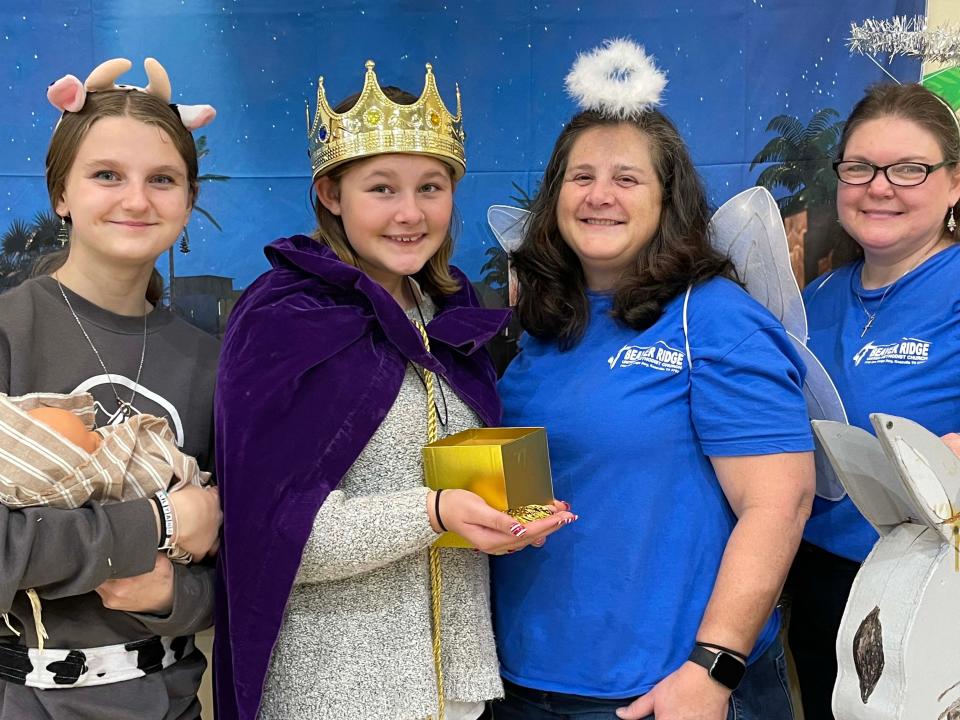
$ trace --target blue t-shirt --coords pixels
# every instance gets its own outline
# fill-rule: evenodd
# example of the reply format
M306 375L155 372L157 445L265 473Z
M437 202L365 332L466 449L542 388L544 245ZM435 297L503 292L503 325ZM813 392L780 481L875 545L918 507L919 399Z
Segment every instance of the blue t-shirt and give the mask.
M812 439L801 389L803 366L778 322L733 282L716 278L693 289L688 316L693 372L687 363L682 322L683 295L673 299L655 325L640 333L610 319L611 296L591 294L589 324L582 340L568 352L528 337L501 382L505 425L547 427L555 496L570 503L579 520L551 537L543 548L492 558L495 633L504 677L525 687L604 698L623 698L644 693L687 660L714 584L722 554L736 520L707 456L736 456L812 450ZM765 651L776 635L779 618L771 617L758 639L753 656Z
M845 405L849 423L873 432L868 414L878 412L907 417L939 435L960 430L960 246L956 244L934 255L889 287L867 290L861 284L862 261L849 264L812 282L803 292L808 318L808 347L814 352L832 378ZM806 540L833 553L861 563L867 556L879 536L847 496L835 503L818 497L804 535ZM869 313L877 313L870 329L861 337Z

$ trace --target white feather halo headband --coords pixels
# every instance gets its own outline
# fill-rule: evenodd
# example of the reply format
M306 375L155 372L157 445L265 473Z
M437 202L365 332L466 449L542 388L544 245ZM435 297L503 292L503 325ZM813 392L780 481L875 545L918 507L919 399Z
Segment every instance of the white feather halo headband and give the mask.
M582 109L596 111L605 116L623 119L634 117L654 106L659 105L661 94L667 82L665 74L656 67L652 59L641 46L626 38L605 40L603 45L589 52L579 54L565 80L566 90Z

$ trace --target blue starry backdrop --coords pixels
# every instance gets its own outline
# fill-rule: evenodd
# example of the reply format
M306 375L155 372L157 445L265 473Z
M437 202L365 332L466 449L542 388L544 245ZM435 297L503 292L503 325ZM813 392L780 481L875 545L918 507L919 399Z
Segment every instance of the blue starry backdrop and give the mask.
M424 62L432 62L444 100L454 108L454 83L460 83L467 136L468 173L456 192L463 227L454 261L473 279L499 289L494 237L485 225L486 208L495 202L516 204L534 192L558 131L576 109L563 90L563 78L578 51L592 48L606 38L627 35L644 45L669 76L663 105L688 141L714 206L756 182L765 168L789 165L800 158L780 157L755 162L769 142L789 129L767 130L772 118L786 116L805 128L820 111L827 120L844 118L866 85L886 77L868 58L850 55L845 44L851 22L924 13L924 0L690 0L570 1L486 0L482 2L223 0L4 0L0 14L0 83L8 97L0 142L0 232L7 234L50 210L43 177L45 151L57 114L44 98L47 84L69 72L83 79L98 62L117 56L133 59L135 67L121 81L145 86L142 58L158 57L170 74L175 102L213 104L219 112L215 123L199 131L206 145L200 172L217 178L204 182L189 231L191 252L157 263L163 274L178 277L223 276L242 289L267 267L260 248L275 237L311 231L305 101L314 106L317 76L322 74L332 103L360 89L365 60L374 58L381 83L401 86L418 94L424 79ZM920 64L900 58L887 69L902 80L917 80ZM797 188L773 187L788 205Z

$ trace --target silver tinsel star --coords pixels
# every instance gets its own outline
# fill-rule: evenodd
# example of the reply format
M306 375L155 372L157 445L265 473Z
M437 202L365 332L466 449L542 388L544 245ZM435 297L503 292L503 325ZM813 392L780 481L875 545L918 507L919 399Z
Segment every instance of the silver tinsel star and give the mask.
M928 30L925 16L896 16L886 20L869 19L860 24L852 23L850 36L847 43L851 53L859 53L872 58L876 55L886 53L890 62L898 55L920 58L929 62L955 64L960 63L960 29L949 24Z

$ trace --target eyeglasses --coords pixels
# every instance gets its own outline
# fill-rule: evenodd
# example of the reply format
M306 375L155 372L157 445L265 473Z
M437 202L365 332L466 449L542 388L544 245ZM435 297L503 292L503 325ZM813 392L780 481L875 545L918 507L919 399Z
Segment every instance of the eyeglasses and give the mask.
M834 171L840 181L850 185L867 185L873 181L878 171L882 171L887 180L893 185L901 187L910 187L919 185L925 182L929 174L947 165L955 164L956 161L945 160L933 165L915 162L903 162L882 166L878 166L864 161L846 160L833 162Z

